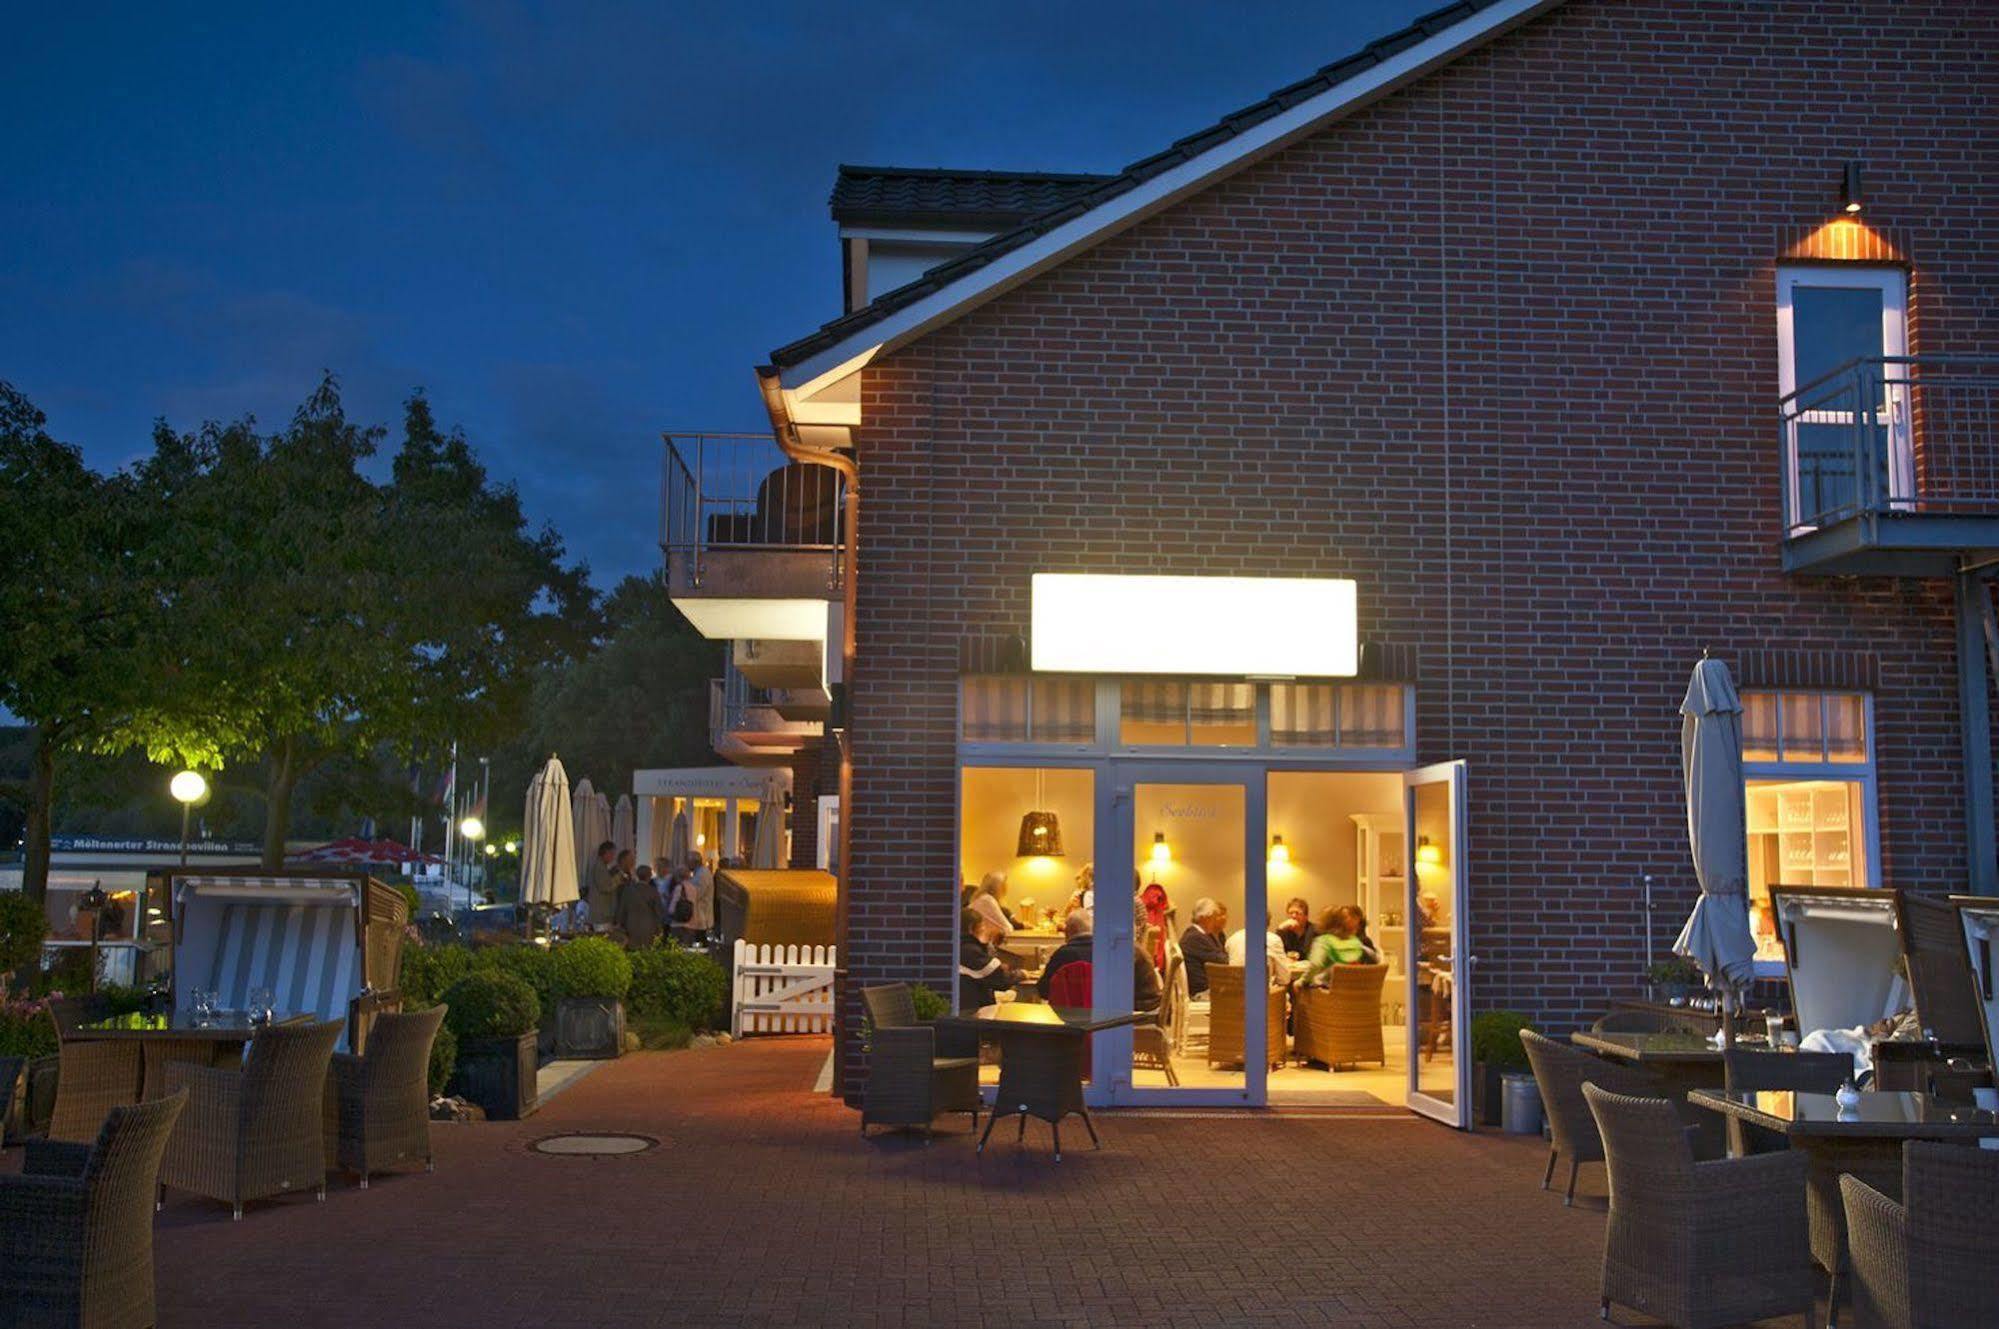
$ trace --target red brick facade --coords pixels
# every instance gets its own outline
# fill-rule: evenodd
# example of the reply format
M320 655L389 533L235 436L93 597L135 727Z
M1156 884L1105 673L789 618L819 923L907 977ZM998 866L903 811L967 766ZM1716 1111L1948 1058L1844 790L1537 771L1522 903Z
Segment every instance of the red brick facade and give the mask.
M1999 165L1989 113L1999 88L1999 7L1934 0L1577 0L871 365L865 374L848 959L852 984L907 977L947 989L953 972L955 717L960 642L968 633L1025 632L1033 571L1345 576L1359 581L1362 638L1413 649L1419 759L1468 761L1473 1003L1573 1023L1640 982L1639 877L1650 871L1675 901L1691 890L1678 769L1677 708L1691 663L1709 646L1753 683L1858 678L1874 691L1883 879L1945 888L1961 881L1965 859L1951 586L1947 582L1794 578L1781 571L1774 270L1780 255L1832 252L1842 162L1866 163L1868 258L1898 251L1910 265L1912 352L1999 351Z

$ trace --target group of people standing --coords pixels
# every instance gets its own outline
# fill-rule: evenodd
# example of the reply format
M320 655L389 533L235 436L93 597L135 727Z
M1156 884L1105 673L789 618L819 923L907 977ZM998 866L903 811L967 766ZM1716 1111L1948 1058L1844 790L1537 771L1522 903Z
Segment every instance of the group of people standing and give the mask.
M674 866L664 857L652 865L637 864L634 850L620 851L611 840L600 844L586 874L582 898L591 930L620 932L627 948L640 949L653 945L664 932L689 945L701 941L714 925L714 876L701 855L690 855L683 865Z

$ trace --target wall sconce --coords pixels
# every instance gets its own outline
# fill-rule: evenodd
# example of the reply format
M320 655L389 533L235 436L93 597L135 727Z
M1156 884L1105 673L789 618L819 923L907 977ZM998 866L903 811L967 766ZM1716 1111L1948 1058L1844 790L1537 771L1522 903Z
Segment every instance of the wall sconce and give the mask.
M1016 857L1065 857L1058 816L1053 811L1028 811L1022 816L1017 837Z
M1421 836L1415 856L1418 864L1422 866L1441 866L1444 861L1443 853L1440 847L1432 842L1428 836Z
M1864 206L1864 194L1861 163L1849 160L1844 166L1841 184L1840 194L1842 209L1848 214L1859 214Z
M1151 862L1156 865L1165 865L1171 863L1171 852L1163 832L1155 832L1150 855Z
M1271 865L1288 865L1290 861L1290 852L1281 834L1273 835L1268 854L1268 860Z

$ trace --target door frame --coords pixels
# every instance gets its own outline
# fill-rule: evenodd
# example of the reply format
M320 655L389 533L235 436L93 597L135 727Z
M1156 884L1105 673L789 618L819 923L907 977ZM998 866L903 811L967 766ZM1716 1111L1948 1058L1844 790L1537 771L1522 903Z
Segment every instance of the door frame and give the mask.
M1406 1104L1412 1111L1458 1129L1470 1128L1469 980L1476 961L1468 952L1469 857L1467 845L1466 761L1457 760L1419 767L1403 773L1405 828L1405 928L1406 1036ZM1450 831L1452 985L1450 1042L1455 1081L1453 1101L1442 1100L1419 1089L1421 1067L1418 968L1421 929L1415 925L1420 884L1417 871L1416 789L1441 783L1446 790Z
M1133 913L1117 883L1131 879L1137 867L1136 787L1142 784L1233 786L1243 791L1244 905L1240 924L1258 943L1251 954L1261 954L1260 937L1268 927L1267 866L1262 850L1267 822L1267 772L1259 762L1111 758L1098 785L1097 877L1100 906L1109 898L1123 907L1097 910L1093 959L1098 977L1093 992L1100 1007L1130 1010L1133 966ZM1092 1078L1085 1095L1090 1105L1261 1106L1267 1102L1268 1069L1260 1058L1246 1055L1241 1088L1132 1086L1131 1030L1126 1026L1093 1036ZM1245 1000L1245 1050L1262 1049L1267 1033L1267 1002Z
M1826 262L1779 263L1775 276L1776 320L1780 402L1789 398L1799 387L1796 364L1795 290L1800 286L1875 291L1881 297L1882 355L1891 361L1908 356L1908 271L1897 265ZM1892 508L1908 505L1916 496L1911 405L1906 385L1884 382L1879 408L1886 416L1888 455L1885 459L1889 492L1884 497ZM1790 476L1789 503L1796 505L1800 478L1797 441L1794 435L1785 440L1785 462ZM1784 513L1787 528L1800 528L1796 509ZM1862 476L1855 474L1856 497L1866 490Z

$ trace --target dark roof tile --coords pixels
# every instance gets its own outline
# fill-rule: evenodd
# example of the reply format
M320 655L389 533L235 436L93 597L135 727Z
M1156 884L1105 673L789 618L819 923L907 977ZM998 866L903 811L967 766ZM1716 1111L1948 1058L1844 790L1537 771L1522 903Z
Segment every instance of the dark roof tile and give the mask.
M988 171L841 165L829 207L835 220L850 224L941 224L1010 226L1061 205L1111 178L1105 175Z

